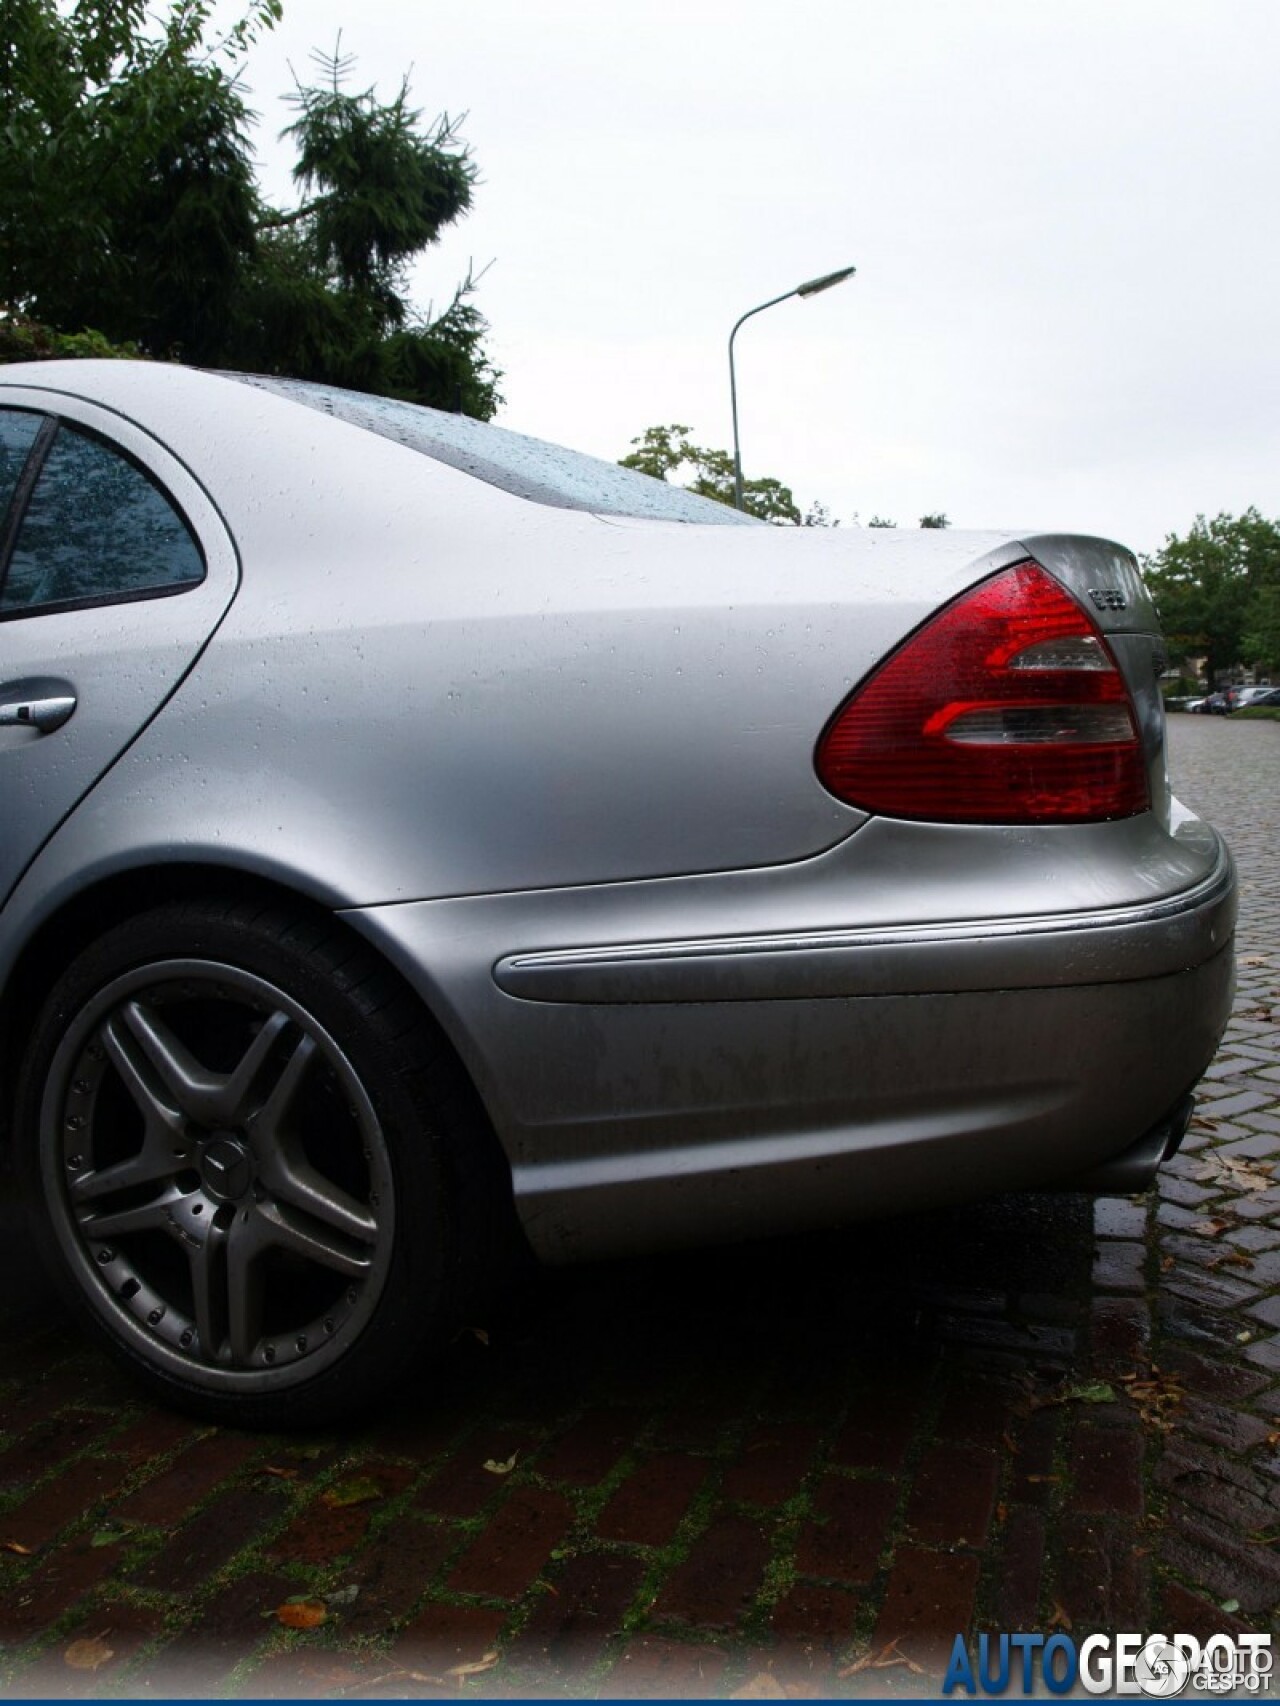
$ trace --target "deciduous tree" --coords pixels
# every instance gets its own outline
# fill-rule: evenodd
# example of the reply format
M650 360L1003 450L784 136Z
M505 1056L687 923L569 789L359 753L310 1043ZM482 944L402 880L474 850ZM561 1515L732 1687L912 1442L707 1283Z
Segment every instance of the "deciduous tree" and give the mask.
M689 490L732 507L735 501L735 474L733 457L728 451L698 447L689 440L690 427L677 423L649 428L631 443L637 448L620 460L622 465L664 480L683 471L692 477L676 482L687 486ZM769 521L799 525L803 519L790 489L774 478L743 480L743 507L747 512ZM822 519L810 523L823 526Z
M1238 516L1222 513L1209 520L1200 514L1185 536L1169 534L1162 549L1144 560L1145 575L1158 607L1164 631L1175 657L1204 656L1209 683L1238 664L1280 667L1280 522L1268 521L1253 507Z

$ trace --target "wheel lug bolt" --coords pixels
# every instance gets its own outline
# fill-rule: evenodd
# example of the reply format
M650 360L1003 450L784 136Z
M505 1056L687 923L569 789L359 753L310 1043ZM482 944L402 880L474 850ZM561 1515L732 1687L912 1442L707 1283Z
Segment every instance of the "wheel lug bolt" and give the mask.
M96 1042L90 1044L86 1051L87 1057L95 1062L103 1060L105 1056L105 1052L102 1045Z
M81 1078L74 1081L72 1087L73 1092L80 1095L87 1094L90 1088L89 1081L85 1079Z
M299 1352L305 1352L307 1345L307 1341L305 1335L300 1335L295 1339L296 1347Z
M332 1318L326 1318L323 1324L325 1332L329 1334L333 1333L335 1329L335 1324Z
M103 1247L98 1250L97 1255L98 1262L102 1265L107 1265L115 1259L115 1254L113 1250L107 1247Z
M158 1307L151 1310L148 1315L148 1322L153 1325L158 1325L164 1315L165 1311L163 1307Z
M83 1157L78 1154L68 1158L67 1165L70 1170L77 1171L83 1166Z
M276 1353L275 1347L271 1345L267 1345L264 1349L264 1358L269 1363L273 1363L275 1359Z
M184 1348L189 1347L193 1340L194 1335L192 1329L188 1328L183 1330L180 1336L180 1345Z
M83 1129L86 1123L85 1117L81 1115L73 1115L67 1119L66 1124L68 1130L77 1131Z

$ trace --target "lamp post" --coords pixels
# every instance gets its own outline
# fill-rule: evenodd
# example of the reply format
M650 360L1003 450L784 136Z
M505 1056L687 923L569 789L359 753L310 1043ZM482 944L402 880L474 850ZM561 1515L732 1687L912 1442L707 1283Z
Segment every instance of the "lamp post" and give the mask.
M808 298L834 286L853 276L857 268L850 266L808 281L747 311L734 323L729 340L729 358L734 456L735 490L735 507L740 511L744 509L742 468L740 450L734 352L734 341L739 329L747 319L792 297Z

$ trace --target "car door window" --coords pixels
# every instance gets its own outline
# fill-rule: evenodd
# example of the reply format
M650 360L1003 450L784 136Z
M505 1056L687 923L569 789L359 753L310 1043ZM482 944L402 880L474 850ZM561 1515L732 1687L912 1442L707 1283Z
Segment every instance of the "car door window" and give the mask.
M63 423L46 453L0 587L0 617L8 618L89 604L115 602L182 591L204 579L204 560L187 524L163 492L139 466L98 439Z
M28 457L44 418L38 414L27 411L0 409L0 541L3 540L5 526L11 502Z

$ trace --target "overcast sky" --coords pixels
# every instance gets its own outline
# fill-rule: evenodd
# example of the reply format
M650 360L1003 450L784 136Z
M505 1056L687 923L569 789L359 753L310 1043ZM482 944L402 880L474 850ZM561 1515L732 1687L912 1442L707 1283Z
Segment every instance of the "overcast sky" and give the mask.
M685 422L699 442L728 448L731 438L726 341L741 312L813 275L854 263L857 278L809 301L790 300L747 323L736 345L745 473L775 475L843 520L876 514L913 526L924 511L945 510L955 526L1061 527L1110 535L1146 552L1205 510L1280 512L1280 218L1280 5L1272 0L758 0L359 0L285 0L285 23L256 46L246 69L270 188L286 191L274 136L290 115L279 99L316 46L357 55L356 81L392 94L406 71L423 112L461 112L481 177L473 211L417 271L417 297L444 303L469 262L494 263L479 291L506 400L498 422L616 460L650 423Z

